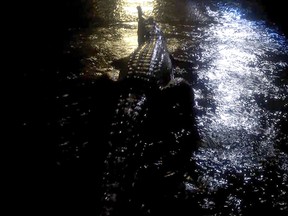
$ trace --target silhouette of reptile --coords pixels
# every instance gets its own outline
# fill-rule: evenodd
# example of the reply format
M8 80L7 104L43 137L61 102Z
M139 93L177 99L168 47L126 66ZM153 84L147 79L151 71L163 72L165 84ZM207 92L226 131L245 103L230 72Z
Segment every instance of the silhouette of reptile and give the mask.
M161 30L152 17L144 18L141 8L137 6L138 12L138 47L129 57L128 70L120 75L121 89L110 131L110 149L105 161L105 169L102 184L103 195L102 199L103 207L101 216L132 214L139 215L139 210L147 212L151 206L151 193L160 199L163 195L164 187L176 188L183 174L179 165L189 158L193 145L188 140L194 135L193 128L192 104L193 98L190 86L181 81L177 82L173 77L173 70L171 58L167 48L165 39ZM176 191L170 189L170 197Z

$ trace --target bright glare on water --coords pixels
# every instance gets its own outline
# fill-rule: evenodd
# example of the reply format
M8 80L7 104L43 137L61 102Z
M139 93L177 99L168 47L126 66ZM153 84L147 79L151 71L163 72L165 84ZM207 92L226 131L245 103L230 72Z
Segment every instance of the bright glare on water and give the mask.
M253 166L258 166L257 162L265 157L270 157L274 152L274 144L278 133L277 129L277 125L281 119L285 118L286 114L281 106L284 106L287 101L287 85L280 86L275 84L275 79L277 79L276 71L284 70L288 65L286 61L288 52L286 39L265 26L264 22L259 22L249 20L242 16L240 11L224 7L219 11L214 11L207 9L208 15L215 17L218 22L205 30L204 39L200 44L201 51L198 64L200 65L197 71L198 83L206 85L204 89L195 87L196 105L196 109L203 111L203 114L198 116L198 120L200 128L200 132L209 147L214 147L221 151L220 157L228 157L228 161L239 166L243 163ZM259 100L263 100L263 104L269 100L274 100L279 104L276 110L261 106ZM271 52L276 56L271 59ZM215 158L215 154L211 159Z

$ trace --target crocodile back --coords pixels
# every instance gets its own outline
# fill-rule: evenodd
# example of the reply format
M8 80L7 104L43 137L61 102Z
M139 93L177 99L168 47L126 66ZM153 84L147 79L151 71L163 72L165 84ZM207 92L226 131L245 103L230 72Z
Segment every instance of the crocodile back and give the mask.
M172 72L172 65L169 53L167 49L166 42L162 32L159 27L152 18L142 21L143 23L138 22L142 32L138 31L138 36L143 38L142 44L141 42L138 47L130 56L128 64L128 72L126 78L130 78L140 80L151 83L156 83L157 85L164 86L170 81Z

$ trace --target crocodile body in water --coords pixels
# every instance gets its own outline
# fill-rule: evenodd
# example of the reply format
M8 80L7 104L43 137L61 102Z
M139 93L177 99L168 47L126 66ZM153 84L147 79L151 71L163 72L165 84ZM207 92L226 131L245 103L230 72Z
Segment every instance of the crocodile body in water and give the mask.
M190 140L195 138L195 131L193 131L193 123L192 107L193 95L190 87L186 82L176 81L173 77L173 67L163 34L156 22L151 18L144 19L140 7L138 7L139 20L138 37L139 47L129 56L128 70L120 76L120 89L119 97L110 131L110 149L105 161L105 169L102 182L103 198L103 207L101 215L119 215L130 214L139 215L146 212L150 212L154 204L166 197L173 197L179 188L180 183L183 176L183 166L189 159L193 144ZM169 194L166 190L169 186Z

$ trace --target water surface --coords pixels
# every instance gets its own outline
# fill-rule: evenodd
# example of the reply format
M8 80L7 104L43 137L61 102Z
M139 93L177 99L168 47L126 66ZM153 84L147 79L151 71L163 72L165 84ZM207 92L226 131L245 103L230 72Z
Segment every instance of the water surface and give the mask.
M65 51L67 55L79 52L83 55L81 61L83 68L79 76L66 78L73 79L84 78L90 80L96 80L105 74L112 80L117 81L120 69L113 66L114 61L128 56L137 46L137 5L141 5L145 14L154 17L161 27L167 40L168 48L172 56L183 61L193 62L193 66L177 72L176 76L186 79L190 84L195 95L194 106L197 129L201 139L201 143L198 149L191 153L191 162L193 169L188 168L183 178L184 192L175 199L187 204L182 207L192 214L196 209L202 215L249 215L254 210L263 211L272 210L279 215L285 215L288 210L288 163L287 150L288 136L284 126L287 125L288 105L288 84L287 80L288 62L288 39L261 15L261 7L256 4L246 4L239 1L164 1L151 0L143 1L121 0L99 1L93 3L96 20L102 21L87 29L73 30L73 37ZM70 123L71 113L80 113L80 125L89 120L85 118L91 110L77 105L80 99L76 97L76 101L70 102L69 98L74 96L69 87L58 98L67 109L59 122L60 127ZM87 143L78 130L79 139L69 150L64 146L69 146L70 132L59 145L69 154L80 156L82 147ZM145 215L152 210L147 208Z

